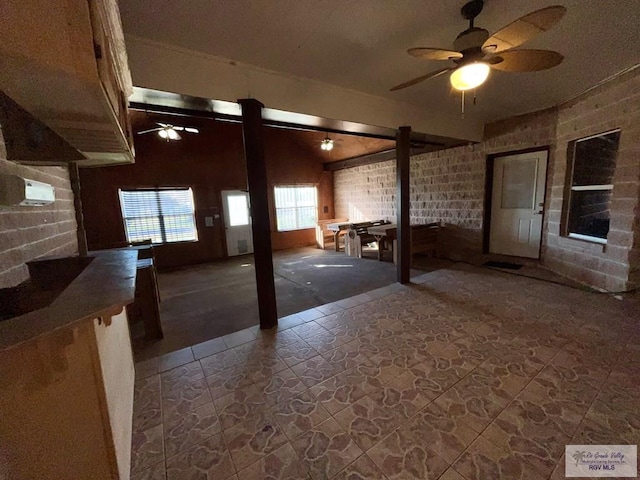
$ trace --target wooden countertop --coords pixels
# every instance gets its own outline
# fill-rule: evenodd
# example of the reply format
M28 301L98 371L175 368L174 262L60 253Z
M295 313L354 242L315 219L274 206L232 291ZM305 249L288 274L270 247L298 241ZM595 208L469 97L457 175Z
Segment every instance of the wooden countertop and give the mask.
M67 287L49 306L17 317L0 321L0 351L9 349L31 340L77 323L103 316L118 314L124 306L134 301L138 252L133 249L92 252L87 256L95 258Z
M376 236L391 236L395 238L397 227L396 223L387 224L369 227L367 229L367 233Z

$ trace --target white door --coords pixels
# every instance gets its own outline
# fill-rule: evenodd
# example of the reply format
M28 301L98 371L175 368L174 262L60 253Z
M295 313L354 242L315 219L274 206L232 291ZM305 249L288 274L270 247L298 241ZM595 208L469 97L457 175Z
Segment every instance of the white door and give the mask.
M228 256L234 256L244 254L253 253L253 247L251 223L249 196L247 192L239 191L221 191L222 197L227 249Z
M508 255L532 258L539 258L541 237L547 163L547 151L538 151L529 153L497 157L494 164L490 234L490 252Z

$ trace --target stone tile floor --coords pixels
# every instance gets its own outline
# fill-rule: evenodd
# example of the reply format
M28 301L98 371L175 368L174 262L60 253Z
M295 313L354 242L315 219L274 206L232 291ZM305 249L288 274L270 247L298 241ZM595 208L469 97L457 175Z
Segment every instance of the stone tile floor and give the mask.
M624 300L461 264L414 278L411 286L394 285L281 319L277 331L248 329L136 365L132 480L251 479L428 479L453 480L520 479L564 479L564 444L640 444L640 303L636 297Z

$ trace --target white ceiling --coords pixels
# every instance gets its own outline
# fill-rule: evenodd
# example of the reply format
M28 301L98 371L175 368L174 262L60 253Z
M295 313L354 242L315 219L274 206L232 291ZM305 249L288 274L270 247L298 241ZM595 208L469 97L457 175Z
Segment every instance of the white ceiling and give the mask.
M435 115L440 112L456 115L460 108L459 94L451 93L446 75L398 92L388 92L390 87L441 67L447 63L413 58L405 52L410 47L430 47L451 48L456 35L468 26L458 13L465 0L191 0L179 2L172 0L120 0L121 14L126 34L230 59L249 64L427 108ZM467 106L467 116L487 122L552 106L576 95L600 81L640 62L640 0L517 0L486 0L484 10L476 20L476 25L493 32L528 12L554 4L567 6L567 14L554 28L520 47L558 50L566 59L559 67L543 72L513 74L494 71L486 84L479 89L477 106Z

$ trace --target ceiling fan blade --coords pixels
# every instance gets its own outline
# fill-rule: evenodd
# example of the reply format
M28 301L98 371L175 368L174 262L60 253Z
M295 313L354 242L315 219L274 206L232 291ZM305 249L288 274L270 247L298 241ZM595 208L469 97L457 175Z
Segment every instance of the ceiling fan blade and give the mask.
M493 34L482 46L483 51L490 53L497 53L512 48L516 47L533 38L539 34L550 29L563 17L566 12L566 8L559 5L544 8L530 13L520 18Z
M155 128L142 131L136 133L139 134L144 134L158 131L164 129L161 127L157 127L159 128Z
M184 129L186 132L193 133L199 133L199 130L197 128L191 127L184 127Z
M437 70L403 83L394 87L389 90L394 91L409 87L416 84L431 78L434 78L445 73L450 71L454 69L454 67L449 67Z
M497 55L493 56L486 57L483 61L491 66L502 62L503 60L503 58L501 56Z
M156 124L162 127L167 128L165 127L170 127L170 125L168 124L163 123L159 122L156 122Z
M181 126L173 126L172 128L177 131L181 131L185 130L185 128Z
M558 52L546 50L513 50L511 51L501 52L499 56L502 60L496 63L490 63L491 68L502 71L511 72L530 72L544 70L557 66L563 61L564 57Z
M461 53L454 51L441 49L431 48L412 48L407 51L412 56L421 58L429 60L443 60L458 59L464 57Z

